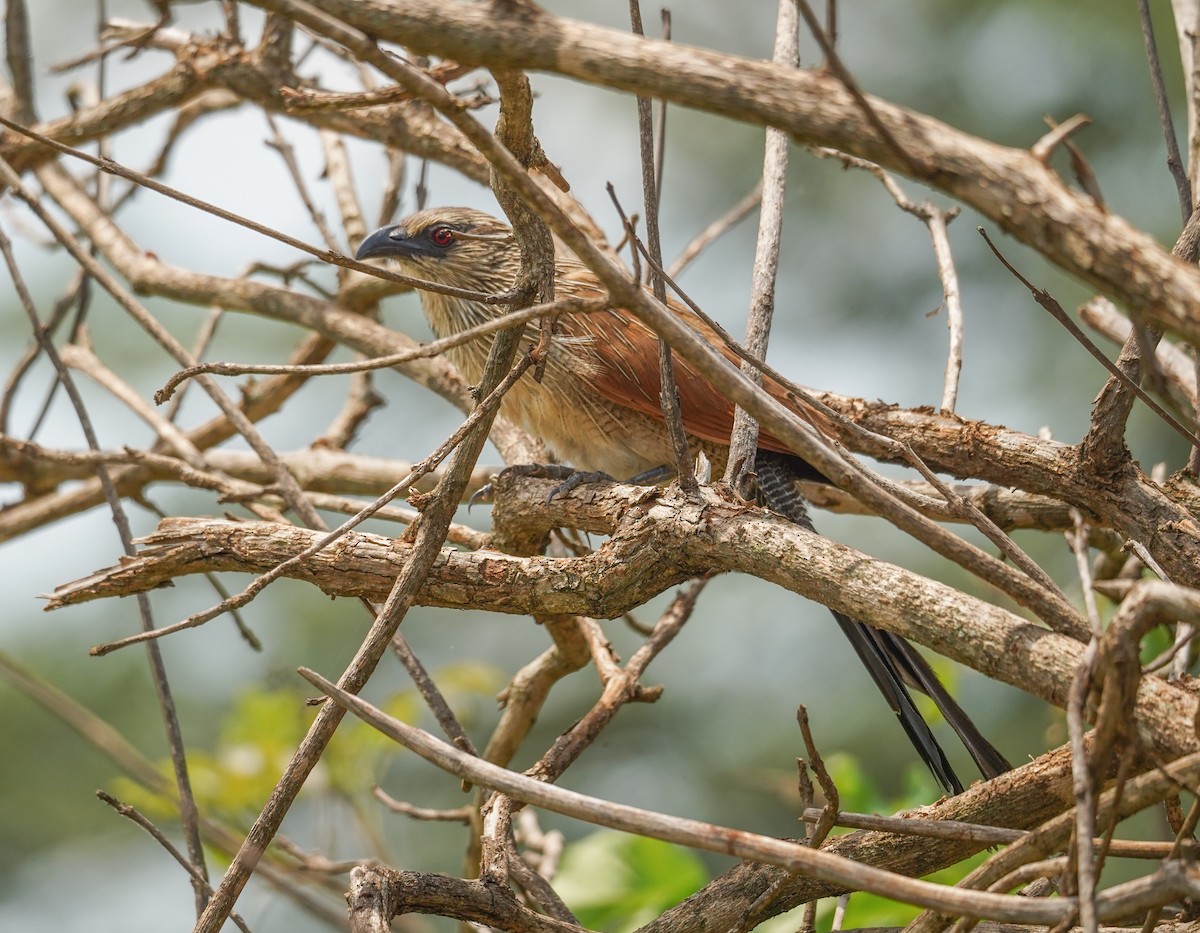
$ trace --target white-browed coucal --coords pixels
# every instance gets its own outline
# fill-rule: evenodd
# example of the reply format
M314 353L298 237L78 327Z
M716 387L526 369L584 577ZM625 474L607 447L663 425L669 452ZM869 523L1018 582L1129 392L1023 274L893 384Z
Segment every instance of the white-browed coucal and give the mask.
M554 456L580 470L601 472L618 479L633 477L675 462L659 405L658 337L635 317L614 306L602 312L561 316L542 381L523 377L509 390L500 413L544 442ZM380 257L392 259L405 274L431 282L487 294L504 294L514 285L520 268L520 253L509 227L490 215L467 207L427 209L369 235L356 252L359 260ZM961 784L906 688L911 686L931 696L986 778L1011 768L943 687L924 658L904 639L834 612L837 620L924 761L948 792L959 793ZM674 368L684 426L694 449L703 449L718 471L725 467L734 406L692 367L676 355ZM760 498L765 505L806 528L813 529L796 480L823 478L768 432L759 435L756 471ZM421 290L421 304L432 330L442 338L503 315L505 307ZM595 297L607 294L591 272L559 244L556 260L555 297ZM448 350L448 356L469 382L480 382L492 339L487 336ZM669 307L734 362L736 357L700 317L672 301ZM790 408L796 407L779 385L767 378L763 387Z

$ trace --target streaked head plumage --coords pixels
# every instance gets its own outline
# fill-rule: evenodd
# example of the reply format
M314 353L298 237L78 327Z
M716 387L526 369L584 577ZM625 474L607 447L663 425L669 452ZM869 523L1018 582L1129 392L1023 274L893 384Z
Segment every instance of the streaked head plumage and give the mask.
M487 213L466 207L437 207L415 213L394 224L375 231L362 241L356 254L356 259L386 258L395 262L401 272L430 283L491 295L504 294L512 288L520 269L520 253L509 226ZM423 311L436 334L446 336L503 312L501 306L444 294L418 286Z
M476 267L507 263L509 252L515 253L511 228L487 213L466 207L437 207L414 213L395 224L384 227L370 234L360 245L356 254L356 259L389 258L415 273L439 282L444 280L445 273L468 264Z

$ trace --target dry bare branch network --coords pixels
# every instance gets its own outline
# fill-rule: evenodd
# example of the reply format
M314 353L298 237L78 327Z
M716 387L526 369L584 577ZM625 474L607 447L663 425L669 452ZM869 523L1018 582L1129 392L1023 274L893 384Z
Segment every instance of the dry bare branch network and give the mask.
M101 751L104 802L144 830L193 895L151 905L164 927L276 929L286 913L239 902L252 878L328 927L362 931L382 932L408 912L514 933L554 933L639 924L639 933L750 929L804 904L801 930L855 925L866 893L921 908L913 933L1126 924L1167 933L1195 920L1200 701L1191 675L1200 620L1200 510L1197 378L1200 343L1200 211L1195 211L1200 3L1139 4L1139 27L1098 10L1071 30L1104 29L1103 40L1051 49L1068 15L1055 5L909 5L903 13L788 0L736 10L705 0L644 27L639 0L614 27L557 15L531 0L237 0L185 5L155 0L137 22L64 0L8 0L0 97L0 253L12 285L0 355L0 517L12 638L0 658L15 753L0 763L22 859L0 897L0 928L48 870L39 853L75 843ZM831 608L932 773L911 777L903 732L836 655L808 603ZM167 738L161 763L120 734L152 693ZM648 891L662 858L693 890ZM124 852L90 866L123 895ZM829 525L845 545L810 530L810 509L855 516ZM648 839L734 859L706 882L707 863ZM1158 805L1168 814L1161 832L1126 819ZM621 892L604 858L641 865ZM1017 28L1039 65L1018 64L1007 41ZM1187 100L1187 140L1175 140L1171 102ZM43 712L68 725L72 744L52 745ZM927 805L880 816L906 787ZM1120 350L1092 344L1062 305ZM945 308L949 347L923 319ZM987 241L949 223L973 211ZM965 773L955 731L987 780ZM757 238L737 225L758 210Z

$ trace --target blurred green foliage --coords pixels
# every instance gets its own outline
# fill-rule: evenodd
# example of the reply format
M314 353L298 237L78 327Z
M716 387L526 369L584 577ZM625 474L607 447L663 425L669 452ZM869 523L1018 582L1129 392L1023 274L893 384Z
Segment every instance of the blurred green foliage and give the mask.
M587 928L612 933L626 933L639 927L700 889L710 879L703 863L692 851L656 840L603 830L591 834L567 847L553 887Z
M230 825L249 825L274 787L316 714L305 693L297 688L265 688L253 686L242 692L225 718L211 749L194 745L186 755L193 792L200 810ZM331 793L350 802L359 813L372 809L369 793L403 749L377 729L348 715L302 791L303 798ZM462 714L459 721L470 722L469 713L479 699L490 699L500 682L496 669L475 660L451 665L437 671L435 679L448 703ZM127 777L116 777L111 783L114 795L155 819L173 819L178 811L174 800L166 799ZM428 712L415 687L396 691L376 704L384 713L403 722L419 726ZM164 758L155 764L171 787L175 781L170 761Z

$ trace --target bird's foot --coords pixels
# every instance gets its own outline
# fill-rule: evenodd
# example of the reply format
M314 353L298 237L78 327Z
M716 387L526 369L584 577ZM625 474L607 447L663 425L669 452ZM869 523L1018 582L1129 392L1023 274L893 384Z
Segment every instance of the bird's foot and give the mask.
M618 482L611 475L602 471L579 471L563 464L523 464L506 467L501 475L560 480L549 492L546 497L547 504L558 496L567 494L581 485L599 482ZM662 465L639 473L623 481L631 485L657 485L672 476L675 472L670 466ZM476 491L468 500L468 508L481 502L491 501L495 491L494 484L489 482Z
M614 482L613 477L601 471L571 471L561 482L550 490L545 498L548 505L556 496L565 495L581 485L599 482Z
M569 466L558 464L520 464L507 467L501 472L500 476L510 476L561 480L559 484L552 488L545 501L550 502L555 496L570 491L583 482L612 479L605 474L599 473L581 474ZM489 482L476 491L468 500L468 510L477 503L491 501L495 491L495 483Z

